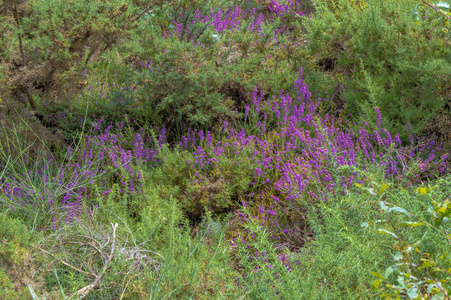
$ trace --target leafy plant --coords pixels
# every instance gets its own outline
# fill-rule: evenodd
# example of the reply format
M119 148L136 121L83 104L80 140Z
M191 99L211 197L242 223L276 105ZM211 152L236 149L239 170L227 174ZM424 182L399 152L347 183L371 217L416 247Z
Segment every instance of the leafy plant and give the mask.
M449 24L451 17L451 6L448 2L444 2L440 1L436 3L432 3L432 4L426 1L422 1L422 3L416 5L412 13L412 17L417 25L420 25L419 20L420 22L420 12L419 14L420 7L424 6L428 6L430 8L434 10L439 14L441 19L443 23L443 30L445 33L449 30L445 27L449 27L450 23ZM423 19L426 17L424 14Z
M378 272L371 272L378 279L372 283L372 289L379 292L380 296L389 299L398 299L403 296L412 299L445 299L449 297L451 274L451 266L447 249L451 245L449 233L448 222L451 216L451 210L449 206L450 198L443 195L444 181L439 180L436 186L418 187L415 190L419 197L418 201L428 201L424 204L425 210L422 216L414 215L404 208L392 204L388 205L384 200L379 201L380 207L386 218L374 221L374 224L388 224L378 229L378 233L389 235L397 241L394 247L397 251L393 257L393 264L388 267L384 273ZM421 238L415 242L414 236L410 237L409 231L420 231L415 236ZM434 248L425 243L438 243ZM368 223L363 223L362 226L368 227ZM428 247L429 251L421 250ZM433 236L426 239L426 235ZM401 229L407 227L408 231ZM436 251L430 253L431 249Z

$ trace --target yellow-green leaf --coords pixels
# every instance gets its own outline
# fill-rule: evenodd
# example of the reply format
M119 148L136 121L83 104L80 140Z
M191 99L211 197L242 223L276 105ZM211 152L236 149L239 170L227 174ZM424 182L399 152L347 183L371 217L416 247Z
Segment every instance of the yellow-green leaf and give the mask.
M389 186L390 188L390 184L383 184L380 189L378 193L378 194L382 194Z
M375 273L377 272L371 272L372 275L379 278L383 280L385 280L385 277L380 274L380 272Z
M420 195L424 195L428 193L429 191L429 189L425 187L418 187L416 190L416 192L420 194Z
M404 221L406 222L402 222L401 225L403 226L410 227L414 227L421 226L424 224L421 222L416 222Z
M379 279L378 279L372 283L371 288L373 291L377 290L377 289L380 285L382 281Z
M428 260L427 261L423 261L422 268L425 268L435 266L436 264L435 262Z

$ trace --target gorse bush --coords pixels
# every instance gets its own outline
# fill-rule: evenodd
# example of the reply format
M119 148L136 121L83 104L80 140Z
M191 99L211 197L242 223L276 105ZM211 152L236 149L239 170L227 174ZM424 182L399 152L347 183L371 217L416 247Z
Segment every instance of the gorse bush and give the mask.
M22 223L19 219L9 217L7 211L3 211L0 215L0 223L1 227L0 232L0 296L5 299L23 299L29 296L27 284L31 284L36 287L42 288L42 278L35 273L38 266L35 260L35 251L31 250L31 245L37 241L37 237L32 235L27 229L26 225Z
M319 68L326 68L338 80L345 82L341 95L346 115L351 113L355 116L359 111L374 117L374 106L379 107L386 120L383 125L392 132L400 132L403 140L408 141L408 135L404 128L410 128L410 133L419 134L442 113L449 96L448 92L449 79L446 74L450 73L450 63L449 42L446 35L436 23L440 21L434 16L427 16L425 21L417 25L413 24L411 14L417 1L368 1L368 6L357 12L349 6L344 6L337 17L332 11L325 10L320 18L313 18L309 25L309 50L316 55Z
M85 86L83 72L91 62L95 62L101 55L118 44L126 41L138 28L141 23L140 18L149 8L148 4L134 1L83 2L77 1L49 1L32 0L28 1L4 1L5 5L1 12L2 17L7 21L1 31L3 43L2 52L2 66L6 72L6 78L14 82L9 96L17 101L22 97L26 97L34 111L38 108L34 100L35 96L43 96L59 103L64 98L70 101L74 94ZM153 5L159 5L157 0Z

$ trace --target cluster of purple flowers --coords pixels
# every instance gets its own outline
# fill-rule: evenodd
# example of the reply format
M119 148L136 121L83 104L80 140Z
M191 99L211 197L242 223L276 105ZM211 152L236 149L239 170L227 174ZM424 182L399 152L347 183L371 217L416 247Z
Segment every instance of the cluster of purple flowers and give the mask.
M181 13L177 19L173 21L175 29L168 32L163 32L163 37L175 35L180 38L196 40L198 31L196 29L197 27L204 28L208 25L220 34L229 31L240 30L244 25L248 32L257 32L262 33L263 30L262 25L265 23L269 23L280 17L295 14L299 16L310 15L310 11L308 8L302 9L307 5L298 0L290 0L283 3L273 0L270 5L267 5L267 9L272 13L266 15L256 8L243 9L241 5L232 7L225 10L221 9L215 11L211 8L209 13L205 14L198 10L196 10L192 17L188 14ZM284 31L286 25L282 25L282 27L275 30L275 35L279 32Z
M330 193L345 195L354 187L358 173L343 171L340 167L354 168L367 171L374 166L384 171L386 176L394 180L419 181L426 176L432 176L432 171L445 172L448 154L437 157L435 152L441 148L429 145L423 149L411 144L406 146L402 144L398 134L393 137L389 132L381 127L381 115L377 112L377 128L372 128L367 124L353 128L350 123L332 115L321 114L320 106L328 99L313 99L302 77L302 67L295 83L295 98L282 91L278 96L264 100L264 91L258 93L256 88L252 95L252 106L246 109L246 119L254 128L248 126L248 132L259 132L255 134L248 134L244 128L237 130L224 125L222 132L215 135L210 132L205 136L203 131L189 131L187 135L183 136L180 145L193 151L196 159L185 162L198 171L203 171L206 175L214 169L226 174L226 170L219 169L218 160L226 158L231 161L240 154L249 153L248 160L252 166L252 181L247 199L242 199L242 205L255 207L254 217L260 219L262 225L284 228L277 215L298 214L299 218L311 201L326 201ZM409 169L414 168L418 166L412 178L403 178ZM299 228L293 230L306 230L306 224L299 223ZM272 199L272 204L263 205L265 199ZM248 220L241 214L243 221ZM241 164L237 159L236 164Z
M89 135L85 136L80 147L74 150L69 145L64 164L55 162L52 156L34 174L30 171L18 177L5 175L0 181L1 196L0 202L13 210L22 209L40 210L45 213L53 213L65 209L67 222L80 213L83 205L94 205L86 201L93 197L105 197L111 193L111 188L116 183L119 187L117 193L119 197L136 194L141 191L141 171L139 171L138 166L145 163L157 162L156 156L159 148L166 141L164 127L157 140L159 145L151 149L148 145L149 140L145 141L140 133L135 133L132 143L127 142L124 122L117 123L115 128L111 125L107 126L105 130L100 129L103 120L101 119L94 123ZM118 133L112 133L113 129Z

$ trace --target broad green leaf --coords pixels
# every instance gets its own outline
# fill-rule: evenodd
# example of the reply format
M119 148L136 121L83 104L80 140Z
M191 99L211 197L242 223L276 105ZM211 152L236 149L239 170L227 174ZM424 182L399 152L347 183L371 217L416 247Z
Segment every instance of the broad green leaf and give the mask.
M389 209L390 208L386 205L385 204L383 201L380 201L379 204L380 204L380 208L384 211L388 211Z
M404 214L409 217L411 217L410 213L405 209L400 207L392 207L388 209L388 212L394 211L397 212Z
M417 286L413 286L411 287L407 290L407 294L410 299L414 299L418 297L418 288Z
M397 235L392 232L389 231L384 229L378 229L378 232L381 234L387 234L392 236L397 239L398 239Z

